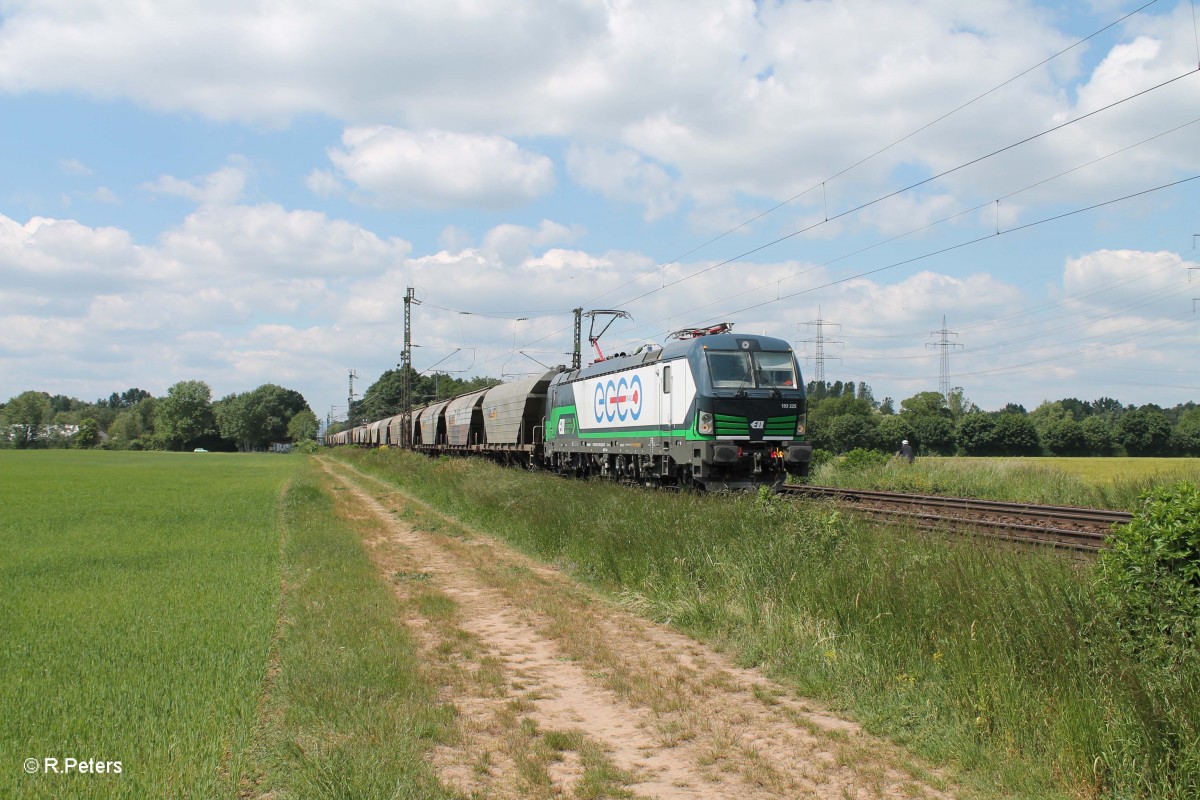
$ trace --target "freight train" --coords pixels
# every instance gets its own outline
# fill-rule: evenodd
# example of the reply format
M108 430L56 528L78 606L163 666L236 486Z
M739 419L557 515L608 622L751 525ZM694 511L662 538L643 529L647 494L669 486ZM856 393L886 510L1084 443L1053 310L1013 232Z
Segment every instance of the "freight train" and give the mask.
M750 489L781 484L789 473L804 478L808 473L813 449L806 436L806 396L801 373L789 343L773 337L734 334L728 324L706 329L686 329L662 347L651 345L572 370L560 366L539 375L427 405L412 411L406 438L404 415L393 416L325 437L327 445L398 446L406 440L413 449L430 454L479 454L507 463L544 468L573 477L599 476L651 485L671 485L711 490Z

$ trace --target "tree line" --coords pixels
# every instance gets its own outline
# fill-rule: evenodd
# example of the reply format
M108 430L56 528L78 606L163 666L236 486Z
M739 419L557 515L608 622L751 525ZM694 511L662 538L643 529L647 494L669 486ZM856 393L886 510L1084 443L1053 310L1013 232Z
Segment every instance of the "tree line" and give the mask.
M1152 404L1127 406L1108 396L1089 401L1072 398L1044 402L1032 411L1011 402L998 411L984 411L967 399L959 387L946 396L934 391L920 392L896 404L890 396L877 401L865 381L808 382L808 428L814 446L839 454L861 448L895 453L905 439L922 455L1018 456L1058 455L1063 456L1200 456L1200 406L1191 401L1168 409ZM331 432L396 415L403 410L403 371L399 368L384 372L352 405L348 421L331 426ZM425 375L409 372L414 408L501 383L493 378L458 379L444 372Z
M1072 398L1044 402L1031 411L1011 402L998 411L984 411L965 398L960 387L946 396L934 391L921 392L902 401L898 411L890 397L877 402L865 382L808 383L810 436L815 446L837 454L860 448L895 452L906 438L919 454L985 456L1200 456L1200 407L1193 401L1165 409L1155 404L1125 405L1108 396L1089 401Z
M132 388L91 403L74 398L28 390L0 405L0 447L23 448L73 447L140 450L178 450L251 451L264 450L276 443L296 443L316 440L320 421L299 392L269 383L247 392L230 394L214 402L210 387L204 381L190 380L172 385L162 398L140 388Z

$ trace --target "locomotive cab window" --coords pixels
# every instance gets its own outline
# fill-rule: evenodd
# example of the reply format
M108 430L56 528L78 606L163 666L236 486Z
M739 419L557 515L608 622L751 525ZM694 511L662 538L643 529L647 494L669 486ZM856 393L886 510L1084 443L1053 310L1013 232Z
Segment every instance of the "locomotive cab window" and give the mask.
M713 388L740 390L753 388L766 389L796 389L798 385L794 359L790 351L761 351L757 352L737 351L708 351L707 356Z
M766 388L797 388L797 381L794 361L790 352L776 352L762 351L755 354L758 369L759 385Z
M715 389L740 389L754 386L750 353L746 351L715 351L709 350L707 355L712 384Z
M662 385L662 390L664 394L669 394L671 391L671 367L668 365L663 368Z

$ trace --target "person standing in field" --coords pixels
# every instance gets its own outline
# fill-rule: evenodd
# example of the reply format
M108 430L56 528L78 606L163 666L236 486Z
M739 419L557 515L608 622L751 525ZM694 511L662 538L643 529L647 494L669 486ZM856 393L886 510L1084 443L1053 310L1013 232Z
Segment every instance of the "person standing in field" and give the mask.
M896 455L911 464L915 458L914 450L907 439L902 440L900 449Z

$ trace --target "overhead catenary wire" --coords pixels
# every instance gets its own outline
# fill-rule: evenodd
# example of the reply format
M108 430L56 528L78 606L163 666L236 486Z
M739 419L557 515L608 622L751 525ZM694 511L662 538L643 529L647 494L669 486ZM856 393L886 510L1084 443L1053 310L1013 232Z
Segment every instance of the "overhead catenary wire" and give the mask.
M777 295L775 299L755 304L733 311L725 311L703 321L708 322L734 315L786 299L790 299L806 293L844 283L889 269L922 260L969 245L994 239L998 236L1032 227L1114 203L1190 181L1195 177L1157 187L1120 198L1055 216L1048 219L995 232L950 247L927 253L880 268L857 273L844 278L800 291L784 295ZM745 295L766 287L810 272L853 255L857 255L911 234L926 230L930 227L986 206L990 202L977 205L975 208L954 214L937 221L884 241L808 268L782 279L767 282L753 289L726 296L717 301L696 307L691 310L703 310ZM632 330L642 329L663 322L659 319L634 328ZM1200 118L1171 130L1173 131L1200 122ZM1029 188L1044 184L1044 180L1031 185ZM1010 197L1020 193L1023 189L1005 196ZM1076 170L1069 170L1058 175L1065 175ZM1090 164L1103 159L1094 159ZM678 312L672 311L673 316L677 316ZM1119 153L1130 148L1123 148Z
M765 210L736 226L655 267L655 269L592 299L587 302L594 302L634 283L668 265L695 253L806 195L818 188L822 188L826 222L829 218L824 193L827 183L850 172L916 135L945 120L993 93L1043 66L1157 3L1159 0L1151 0L1139 7L1008 79L884 146L821 181Z
M1113 102L993 151L844 211L826 219L787 234L674 280L651 289L620 304L628 305L734 262L846 216L856 213L884 201L1025 144L1179 81L1200 71L1199 67L1117 100ZM1023 189L999 197L1003 200L1089 165L1103 159L1095 159L1088 163L1042 180ZM1194 120L1109 154L1114 155L1191 125L1200 120ZM567 328L562 328L530 341L525 344L534 344L564 332ZM700 306L689 309L672 311L672 316L678 317L709 306ZM899 239L902 235L842 257L848 257ZM951 219L991 204L995 199L947 218ZM616 290L611 290L593 299L602 298ZM638 325L632 330L645 329L648 325ZM621 286L627 286L637 282L638 278ZM928 229L929 225L916 230ZM539 327L540 323L530 327Z
M1198 66L1197 70L1193 70L1166 81L1150 88L1129 96L1102 108L1096 109L1072 120L1065 122L1060 125L1054 127L1019 142L1016 142L992 153L978 158L947 171L931 177L894 192L850 210L834 216L832 219L836 219L841 216L861 210L876 202L880 202L903 192L937 179L953 172L971 165L991 156L1004 152L1027 142L1031 141L1039 136L1042 136L1073 123L1094 115L1139 96L1163 87L1180 79L1192 74L1197 71L1200 71L1200 66ZM1147 192L1154 191L1171 186L1186 182L1195 179L1193 178L1188 178L1188 179L1171 184L1166 184L1163 186L1137 193L1121 198L1092 206L1090 206L1084 209L1078 209L1066 214L1058 215L1026 225L1019 226L1005 231L999 231L986 237L982 237L971 241L958 244L951 247L942 249L913 259L907 259L896 264L886 266L877 270L873 270L862 273L845 280L848 280L859 277L863 277L883 270L884 269L890 269L900 265L926 258L963 247L992 238L1003 233L1009 233L1013 232L1037 225L1044 224L1068 216L1105 205L1125 199L1138 196ZM669 286L673 286L683 282L684 281L703 273L745 257L772 245L803 232L805 231L797 231L789 235L755 248L733 258L707 268L699 272L693 273L663 286L655 290L636 297L629 301L630 303L635 302L653 293ZM791 293L777 298L773 301L769 302L777 302L784 299L789 299L808 292L823 288L827 288L829 286L844 282L844 280L826 284L822 286L807 289L802 292ZM760 307L769 303L757 303L738 310L737 311L729 312L729 314L738 314L751 309ZM549 321L549 319L544 318L539 320L533 325L528 326L526 333L528 334L529 330L542 325ZM683 310L685 311L673 310L672 313L672 317L679 317L687 314L691 310L697 310L695 309ZM527 344L533 344L544 340L556 334L552 334L527 341ZM1166 134L1195 123L1196 121L1185 125L1177 127L1151 138L1152 139ZM894 241L896 237L892 239L873 245L869 248L864 248L864 250L868 249L872 249ZM1036 184L1032 184L1031 187L1026 187L1026 189L1036 186L1051 180L1058 176L1053 176L1040 181ZM1148 3L1145 5L1123 18L1124 19L1154 3ZM979 209L976 206L976 209L971 209L961 212L955 216L959 216L962 214L971 213L971 211ZM867 157L869 159L889 148L884 148L871 156ZM1138 145L1131 145L1117 152L1122 152ZM640 278L622 285L625 286L632 285L632 283L636 283ZM606 296L616 290L615 289L599 296L600 297ZM548 309L544 312L548 314L553 314L553 311ZM1012 194L1002 196L1002 199L1012 196ZM1088 164L1094 163L1101 159L1096 159L1091 162L1088 162ZM780 281L775 281L770 283L764 284L768 286L772 283L777 283ZM700 248L695 248L688 253L694 252ZM787 280L794 276L790 276L781 280ZM1082 165L1074 169L1079 169L1086 165ZM480 316L487 316L487 314L476 314ZM976 327L984 323L975 323ZM897 144L904 139L902 139L892 144ZM726 297L722 299L726 301L730 298ZM458 313L471 313L469 312L455 312ZM706 308L709 306L703 306L699 308ZM1059 175L1060 176L1067 173L1060 173ZM1143 141L1143 143L1150 140L1148 139ZM684 254L681 258L686 256L688 254ZM529 312L535 314L540 312ZM1193 1L1193 12L1194 10L1194 0ZM522 312L512 312L515 313L524 313ZM914 134L918 132L920 131L914 131ZM654 273L645 273L648 275ZM638 326L642 328L646 326ZM454 311L451 309L445 309L448 310ZM498 318L506 318L504 317L497 317ZM736 230L736 228L729 231ZM856 251L856 253L863 251ZM969 105L969 103L963 106ZM798 198L801 195L797 195ZM990 203L995 201L989 201ZM1086 41L1086 39L1081 41Z
M677 285L705 273L734 262L799 235L809 232L838 219L850 215L981 162L1101 113L1199 72L1199 67L1116 101L976 158L846 210L829 218L797 230L710 266L692 273L677 280L652 289L622 304L630 304L670 287Z
M1157 3L1158 0L1151 0L1146 3L1007 80L901 138L883 147L822 181L821 185L865 163L907 139L958 112L984 97L1018 79ZM862 209L1028 142L1173 82L1200 69L1200 63L1196 70L1188 72L1131 96L1023 140L902 189L831 218L827 214L822 224ZM745 222L667 262L631 280L590 299L587 303L593 303L659 272L667 266L747 225L768 213L791 202L816 188L815 184L811 188L788 199ZM753 254L767 247L813 229L811 226L738 255L706 269L707 271ZM686 276L679 280L655 290L619 304L625 305L693 277ZM561 328L529 343L535 343L564 332L567 328Z

